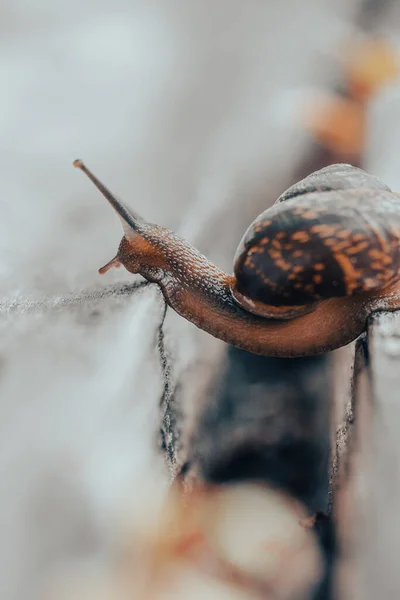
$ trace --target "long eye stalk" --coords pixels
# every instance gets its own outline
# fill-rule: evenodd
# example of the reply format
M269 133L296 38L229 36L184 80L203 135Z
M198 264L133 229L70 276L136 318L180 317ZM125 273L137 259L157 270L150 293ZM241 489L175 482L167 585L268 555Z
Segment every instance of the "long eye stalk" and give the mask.
M142 221L141 217L136 213L130 209L128 210L111 192L85 165L81 159L77 159L73 162L73 166L80 169L88 177L107 200L117 213L121 220L126 234L129 233L128 227L136 231L140 228L140 221Z

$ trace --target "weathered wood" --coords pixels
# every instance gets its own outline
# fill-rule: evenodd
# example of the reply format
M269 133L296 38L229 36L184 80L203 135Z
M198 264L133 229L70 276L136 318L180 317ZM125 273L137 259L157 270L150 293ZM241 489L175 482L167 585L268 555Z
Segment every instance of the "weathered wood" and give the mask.
M400 581L398 571L398 558L400 554L399 504L400 492L400 370L399 366L400 354L400 312L375 315L371 320L368 338L369 363L368 368L368 390L358 388L358 400L369 414L359 428L363 427L362 436L364 440L360 442L361 462L358 475L359 481L354 500L356 511L356 529L358 573L356 579L358 597L368 600L380 597L389 600L398 598L400 593ZM370 392L372 403L368 403L368 391Z
M334 506L340 549L337 576L337 593L341 600L374 600L379 597L391 600L399 597L400 591L397 562L400 550L400 531L398 527L398 504L400 496L400 440L399 436L400 426L400 313L379 313L371 318L367 335L362 337L357 344L354 363L352 413L348 426L345 458L342 462Z

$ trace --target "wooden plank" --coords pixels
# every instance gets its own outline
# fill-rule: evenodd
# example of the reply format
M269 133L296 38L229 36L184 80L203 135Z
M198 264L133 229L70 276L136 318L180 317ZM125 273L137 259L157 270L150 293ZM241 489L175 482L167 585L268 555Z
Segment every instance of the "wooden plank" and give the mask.
M400 371L399 363L400 355L400 312L376 315L372 320L369 334L370 378L373 395L373 418L369 445L369 449L365 448L365 457L364 466L366 474L364 493L366 509L361 515L368 525L368 544L364 545L363 559L365 587L364 598L371 599L379 596L386 599L398 598L400 594L400 580L398 566L398 558L400 554L400 527L398 527L400 490Z
M341 479L335 507L341 550L338 573L338 583L339 597L344 600L374 600L378 597L390 600L400 597L400 578L398 572L398 557L400 553L400 529L398 525L398 509L400 494L400 382L400 313L379 313L371 319L366 339L360 340L355 356L353 402L354 417L351 435L348 441L348 460Z

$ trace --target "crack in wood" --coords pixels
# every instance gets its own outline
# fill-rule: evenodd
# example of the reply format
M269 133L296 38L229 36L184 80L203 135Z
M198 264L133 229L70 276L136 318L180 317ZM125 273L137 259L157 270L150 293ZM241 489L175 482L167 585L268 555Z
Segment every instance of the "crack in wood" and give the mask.
M179 437L179 429L177 426L177 415L173 405L174 403L174 397L175 387L172 382L172 369L171 362L166 349L164 328L164 324L168 308L168 304L164 303L163 311L161 321L158 328L157 339L157 346L164 385L159 405L162 412L160 432L161 438L161 447L167 460L168 467L173 479L176 473L176 447Z

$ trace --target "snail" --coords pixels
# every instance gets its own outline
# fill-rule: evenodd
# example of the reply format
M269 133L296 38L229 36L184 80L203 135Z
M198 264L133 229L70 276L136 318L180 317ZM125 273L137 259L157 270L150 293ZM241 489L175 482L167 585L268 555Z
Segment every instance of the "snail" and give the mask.
M320 354L350 343L364 330L369 316L374 310L393 310L400 307L400 194L393 193L382 181L351 165L339 164L324 168L310 175L284 192L272 206L255 219L242 238L234 259L234 274L230 275L220 270L186 241L161 226L150 224L119 202L79 159L73 163L86 174L114 208L121 220L124 233L116 256L98 271L102 274L112 267L123 266L129 271L159 285L167 304L183 317L215 337L252 353L269 356L292 357Z

